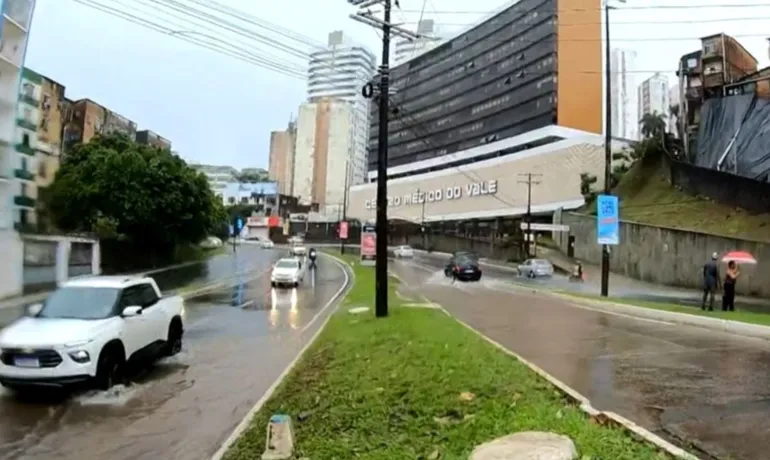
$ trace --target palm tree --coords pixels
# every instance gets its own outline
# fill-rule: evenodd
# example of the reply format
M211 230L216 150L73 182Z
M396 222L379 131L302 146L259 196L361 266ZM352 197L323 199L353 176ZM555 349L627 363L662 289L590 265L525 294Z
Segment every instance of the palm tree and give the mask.
M641 132L644 138L661 138L666 131L666 126L665 115L655 112L644 114L640 122Z

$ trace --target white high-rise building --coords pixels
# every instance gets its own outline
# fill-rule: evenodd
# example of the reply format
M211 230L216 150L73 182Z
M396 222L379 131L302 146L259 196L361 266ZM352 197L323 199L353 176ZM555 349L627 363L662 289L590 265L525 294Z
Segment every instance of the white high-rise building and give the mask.
M20 101L20 92L21 76L25 58L29 30L36 0L3 0L0 21L0 255L0 298L21 294L23 283L23 246L21 238L17 230L22 211L30 206L34 209L34 198L26 193L29 182L30 165L34 164L35 153L32 136L25 136L25 127L32 127L31 132L35 132L37 121L34 117L38 107L31 108L30 104ZM36 94L32 93L27 99L32 100Z
M353 123L355 113L351 104L343 100L327 99L320 99L316 102L302 104L298 111L296 141L294 156L294 195L298 197L301 204L306 205L316 202L319 206L319 212L331 217L339 216L345 200L346 171L352 176L349 159L354 148Z
M638 131L638 120L636 116L634 92L636 88L633 70L637 52L623 49L612 49L611 54L611 60L610 64L611 80L612 136L627 139L636 139Z
M411 39L401 38L396 40L393 55L394 61L394 65L398 65L407 61L445 42L436 34L438 33L433 20L422 20L417 25L416 33L424 37L416 39Z
M669 102L671 107L677 107L677 110L679 110L680 102L680 88L679 84L676 84L670 88L669 93ZM677 124L679 123L679 117L674 117L671 113L667 113L667 120L668 132L678 136Z
M308 101L312 103L322 99L339 99L351 104L353 113L352 123L353 143L350 161L351 180L352 185L364 183L367 170L367 147L370 130L370 99L364 98L360 89L373 78L377 68L375 55L364 47L351 42L344 36L342 31L336 31L329 34L328 47L311 53L308 74ZM341 174L342 170L328 172L332 174Z
M668 78L658 72L640 84L638 89L639 119L641 120L644 115L657 113L663 115L668 119L669 113L670 99Z

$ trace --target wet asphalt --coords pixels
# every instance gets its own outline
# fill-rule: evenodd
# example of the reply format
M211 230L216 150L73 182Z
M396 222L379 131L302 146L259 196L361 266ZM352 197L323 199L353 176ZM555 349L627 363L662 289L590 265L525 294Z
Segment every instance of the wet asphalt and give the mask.
M272 262L285 255L285 250L244 250L241 267L253 267L250 274L234 278L231 286L188 301L184 349L181 354L159 362L129 379L129 384L107 392L87 391L64 395L42 393L23 399L4 389L0 390L0 458L7 460L77 460L209 459L240 421L302 349L333 309L329 302L343 286L346 278L341 266L328 259L320 260L317 271L309 273L298 289L271 289L268 270Z
M419 256L414 260L391 261L391 269L408 284L400 290L409 297L423 297L441 305L456 317L547 371L588 398L597 409L615 412L705 458L753 460L770 458L767 449L770 432L770 343L697 328L606 313L511 284L516 275L511 272L487 267L480 283L451 283L441 272L443 258Z

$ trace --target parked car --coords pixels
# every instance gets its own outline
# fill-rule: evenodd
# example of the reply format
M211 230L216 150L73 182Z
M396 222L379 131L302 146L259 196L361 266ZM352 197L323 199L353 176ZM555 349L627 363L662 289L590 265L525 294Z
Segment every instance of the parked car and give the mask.
M554 272L554 268L550 261L543 259L528 259L518 266L517 269L519 276L525 276L531 278L550 276L552 276Z
M261 240L260 241L260 248L267 249L272 249L274 246L274 242L268 239L263 239Z
M101 389L108 389L121 380L127 363L145 363L163 356L175 355L181 351L183 334L184 302L180 296L163 297L154 279L146 277L96 276L67 281L42 303L28 306L27 316L14 322L0 332L0 384L18 391L37 386L62 387L76 384L91 383Z
M288 286L297 287L303 281L306 269L306 268L301 259L297 258L284 258L277 261L273 268L271 276L271 287L277 287Z
M478 259L470 256L453 257L448 273L445 269L446 276L451 276L460 281L479 281L482 276L482 271L480 267Z
M394 256L397 258L413 258L414 254L413 250L410 246L406 245L402 245L394 248Z
M213 236L209 236L204 240L200 243L201 248L206 249L213 249L218 248L223 246L223 241L219 238Z

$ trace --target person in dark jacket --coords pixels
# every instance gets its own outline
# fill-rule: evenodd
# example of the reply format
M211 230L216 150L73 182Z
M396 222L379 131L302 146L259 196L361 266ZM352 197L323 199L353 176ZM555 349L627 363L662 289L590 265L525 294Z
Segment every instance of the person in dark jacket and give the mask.
M735 289L737 280L740 275L740 270L736 262L731 260L729 261L723 286L722 307L722 311L734 311L735 309L734 302L735 304Z
M718 261L718 253L713 253L710 261L703 265L703 295L701 309L706 311L706 302L708 297L709 303L708 311L713 311L716 290L720 289L721 280L719 272Z
M311 248L309 252L308 257L310 261L310 268L316 268L316 263L317 253L315 249Z

